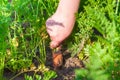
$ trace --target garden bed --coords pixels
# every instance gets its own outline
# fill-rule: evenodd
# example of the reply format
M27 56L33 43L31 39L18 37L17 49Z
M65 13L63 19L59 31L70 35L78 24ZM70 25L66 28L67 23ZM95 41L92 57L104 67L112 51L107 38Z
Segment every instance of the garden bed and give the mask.
M73 57L69 56L72 54L68 53L65 53L64 57L63 64L62 66L55 70L54 69L52 59L52 54L50 50L49 48L46 52L47 52L47 57L46 66L50 68L50 69L55 71L56 72L58 76L55 78L51 80L74 80L75 78L75 70L78 69L83 68L84 67L83 62L79 59L77 58L79 57ZM34 75L34 72L32 71L30 72L26 72L21 74L14 78L14 80L25 80L24 75L25 77L25 74L32 76ZM6 69L5 69L4 73L4 77L8 80L15 76L17 73L12 73L10 70ZM34 59L34 63L36 64L36 66L39 64L37 60L36 62ZM43 75L41 74L43 73L39 72L36 74Z

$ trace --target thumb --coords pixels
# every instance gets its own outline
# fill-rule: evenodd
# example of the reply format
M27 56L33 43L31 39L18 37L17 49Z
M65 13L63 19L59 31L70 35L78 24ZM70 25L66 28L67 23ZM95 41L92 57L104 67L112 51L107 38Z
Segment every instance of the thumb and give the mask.
M56 41L51 41L50 44L50 48L53 49L59 46L60 43Z

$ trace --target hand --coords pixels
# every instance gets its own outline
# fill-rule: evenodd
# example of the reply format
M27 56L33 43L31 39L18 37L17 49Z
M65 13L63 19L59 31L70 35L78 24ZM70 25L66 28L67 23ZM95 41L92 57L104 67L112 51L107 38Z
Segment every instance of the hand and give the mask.
M46 28L51 40L50 46L52 49L58 47L70 34L73 28L75 20L74 16L72 15L68 17L64 16L65 15L57 14L56 13L46 21Z
M75 13L78 11L80 0L60 0L58 7L54 15L51 17L46 21L46 25L47 31L50 36L51 40L50 46L51 48L55 48L61 44L70 34L73 28L75 21Z

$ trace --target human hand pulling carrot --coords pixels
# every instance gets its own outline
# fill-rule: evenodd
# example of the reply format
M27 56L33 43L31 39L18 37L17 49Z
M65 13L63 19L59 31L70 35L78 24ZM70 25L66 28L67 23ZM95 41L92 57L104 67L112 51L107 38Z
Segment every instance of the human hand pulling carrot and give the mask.
M73 29L75 22L75 13L77 13L79 6L80 0L60 0L58 7L55 13L49 18L48 19L46 22L46 28L51 40L50 44L50 48L53 49L54 49L60 46L63 41L70 35ZM55 60L52 61L55 61L56 60L56 64L57 62L57 58L55 58ZM54 57L54 54L53 55Z

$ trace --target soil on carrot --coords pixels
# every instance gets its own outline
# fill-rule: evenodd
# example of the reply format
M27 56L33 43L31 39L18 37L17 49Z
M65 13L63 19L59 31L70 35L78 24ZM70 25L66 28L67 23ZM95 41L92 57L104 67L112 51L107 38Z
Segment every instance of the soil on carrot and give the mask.
M55 71L56 72L58 76L54 79L51 80L74 80L75 78L75 69L79 69L84 67L84 65L82 61L76 57L72 57L71 58L70 53L64 52L65 54L62 56L64 57L63 64L62 66L54 70L53 65L52 58L52 54L50 49L47 49L46 53L47 51L47 54L46 58L47 56L46 60L47 58L46 62L46 66L50 67L50 69ZM3 71L5 72L4 75L4 77L7 79L5 80L9 80L14 74L8 70ZM29 73L24 73L15 78L14 80L26 80L24 78L24 74L32 75L35 73L33 72L27 72ZM42 74L40 73L39 73L40 75Z

